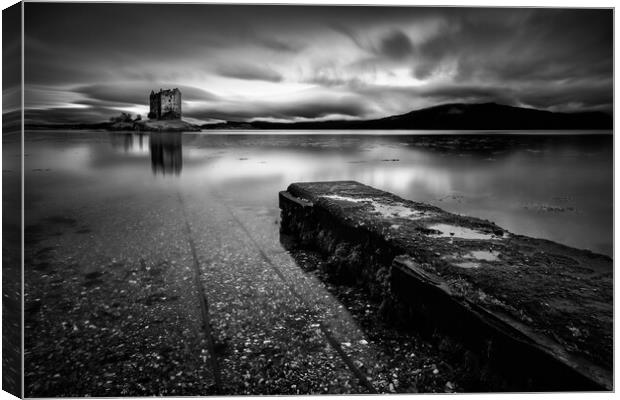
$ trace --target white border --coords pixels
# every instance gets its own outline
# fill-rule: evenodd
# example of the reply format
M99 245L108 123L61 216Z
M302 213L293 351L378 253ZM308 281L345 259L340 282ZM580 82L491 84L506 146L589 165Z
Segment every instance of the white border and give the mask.
M608 0L592 0L585 2L581 0L535 0L507 1L479 0L474 2L465 0L447 0L443 1L433 0L422 1L400 0L389 0L385 2L362 0L339 0L335 1L327 0L302 1L296 0L272 0L268 1L254 0L200 1L151 0L149 1L131 1L131 3L179 3L212 4L280 4L335 5L362 5L387 6L391 5L412 6L451 6L474 7L546 7L569 8L615 8L615 2ZM615 398L615 393L576 393L562 393L544 394L538 393L516 394L458 394L469 399L487 399L498 396L502 399L510 400L519 399L535 399L539 398L559 400L570 400L586 398L591 399L610 399ZM616 183L617 172L615 158L620 146L614 136L614 233L618 222L617 216L615 212L619 192ZM618 67L618 55L615 50L618 42L618 32L616 28L617 17L614 9L614 77ZM618 298L616 294L617 274L614 274L614 345L617 335L615 315L618 304ZM421 399L428 398L434 395L397 395L397 399ZM614 356L614 383L618 385L618 352ZM338 400L355 396L341 396L321 395L320 400ZM617 106L615 100L618 88L614 79L614 127L617 113ZM17 2L9 0L0 0L0 4L3 10ZM12 395L0 390L0 400L15 399ZM24 84L24 51L22 42L22 88ZM22 152L22 211L23 209L23 176L24 158ZM261 396L261 399L280 399L283 397L269 396ZM106 3L128 3L123 0L111 0ZM22 94L22 133L23 127L24 98ZM303 399L315 396L286 396ZM614 257L616 253L616 238L614 234ZM24 37L23 14L22 12L22 39ZM85 1L62 1L79 3ZM179 397L170 397L170 399L183 399ZM208 397L208 399L216 399L220 397ZM23 331L22 333L22 351L23 349ZM222 399L241 396L229 396ZM24 145L22 134L22 150ZM367 398L376 396L363 396Z

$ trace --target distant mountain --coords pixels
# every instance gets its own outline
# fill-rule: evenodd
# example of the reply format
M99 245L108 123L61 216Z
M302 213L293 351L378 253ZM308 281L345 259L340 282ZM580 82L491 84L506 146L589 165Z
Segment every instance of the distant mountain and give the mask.
M410 112L405 114L371 120L341 120L312 122L276 123L264 121L244 122L232 122L202 125L204 129L332 129L423 130L505 130L562 129L613 129L613 119L611 115L601 112L560 113L526 108L515 107L493 103L470 104L456 103L436 106Z

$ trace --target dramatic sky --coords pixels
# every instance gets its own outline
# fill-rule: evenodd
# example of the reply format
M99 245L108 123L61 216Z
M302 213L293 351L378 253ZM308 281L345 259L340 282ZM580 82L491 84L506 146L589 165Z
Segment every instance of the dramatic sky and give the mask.
M28 119L60 122L105 120L123 111L146 115L150 89L178 87L182 90L184 116L205 121L266 119L291 120L382 117L449 102L498 102L506 104L563 111L590 110L612 111L613 19L611 10L353 7L317 6L275 6L25 3L25 101Z

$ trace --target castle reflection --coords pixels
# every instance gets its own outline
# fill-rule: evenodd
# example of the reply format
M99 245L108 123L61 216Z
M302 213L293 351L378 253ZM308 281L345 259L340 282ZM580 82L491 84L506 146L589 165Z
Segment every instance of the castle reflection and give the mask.
M137 134L131 133L125 133L113 132L109 134L110 143L115 150L121 150L125 153L130 154L144 154L147 150L145 141L149 142L148 141L148 134L141 133Z
M152 133L149 140L150 146L151 165L153 174L172 175L170 174L180 175L183 163L182 154L182 133L159 132L157 133Z
M182 133L165 132L141 133L124 133L114 132L109 135L110 142L113 148L130 156L144 157L148 152L151 159L151 167L154 175L180 175L183 166L182 149Z

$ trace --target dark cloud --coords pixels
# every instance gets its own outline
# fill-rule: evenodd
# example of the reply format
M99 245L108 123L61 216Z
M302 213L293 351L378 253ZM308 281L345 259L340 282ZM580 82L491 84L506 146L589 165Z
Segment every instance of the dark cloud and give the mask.
M521 89L515 96L521 103L536 108L548 108L553 110L586 111L598 110L608 112L612 112L613 108L613 85L611 79L607 81L595 82L586 81L568 82L564 84L551 84L541 87L529 87Z
M152 90L157 91L161 88L166 88L177 87L181 90L183 100L199 101L212 100L216 100L218 96L198 88L191 87L166 83L157 86L147 83L137 82L135 83L127 83L117 84L113 83L107 84L100 84L80 86L73 89L74 92L84 95L86 98L97 101L121 104L148 104L149 95Z
M219 119L276 118L322 118L335 114L365 118L407 112L414 108L449 102L491 101L549 109L566 110L612 109L613 93L613 9L601 9L309 6L169 4L53 3L25 3L25 81L30 90L25 101L28 108L52 107L46 115L69 119L72 105L89 106L73 109L79 118L106 118L118 108L146 104L151 89L180 87L184 99L201 104L185 107L187 117L211 116ZM323 98L300 91L310 85L323 89ZM3 42L5 59L14 57L16 46ZM422 82L395 81L404 72ZM58 107L48 102L64 90L66 95L57 97ZM267 101L254 91L262 89ZM13 76L17 69L2 71ZM221 77L248 81L232 81Z
M361 35L356 32L353 27L344 25L341 20L340 22L334 23L329 27L336 32L342 34L347 37L359 48L365 50L369 50L374 51L371 45L366 41L362 40Z
M415 95L426 98L438 103L450 102L494 102L508 104L512 104L519 100L515 98L515 91L509 88L498 86L462 85L439 85L424 88L415 92Z
M337 115L353 117L360 117L366 115L369 111L369 104L362 99L350 96L340 98L328 99L313 99L304 101L284 103L264 102L243 103L233 102L217 102L199 109L192 110L191 117L202 119L217 119L239 121L253 119L269 118L275 119L323 118L333 115Z
M5 113L20 110L22 98L21 97L22 90L21 83L22 79L21 72L22 68L21 57L21 7L22 3L18 3L3 10L2 15L3 24L2 27L2 55L3 59L2 72L3 91L2 92L3 112Z
M331 75L324 73L316 73L310 78L303 82L310 83L320 85L324 87L345 87L353 91L366 85L360 78L354 77L340 77Z
M261 40L262 45L270 49L281 52L296 53L305 47L298 43L290 43L280 39L273 39L267 38Z
M257 65L241 64L233 64L221 66L217 69L218 74L221 76L246 80L260 80L272 82L279 82L282 80L282 76L277 72L269 68Z
M359 99L351 98L345 98L332 101L327 101L318 99L310 102L296 104L292 103L281 106L272 107L272 111L267 111L267 117L278 118L323 118L334 114L355 117L359 117L365 115L368 111L368 106L366 102ZM265 113L260 113L259 115L254 116L259 117Z
M610 76L612 69L612 28L611 13L607 10L591 10L523 9L511 10L510 14L499 9L476 12L471 10L461 14L449 14L442 30L436 35L416 47L416 55L422 61L419 67L413 69L414 76L427 76L446 61L454 61L458 66L456 79L461 81L474 79L500 81L523 81L557 79L571 79L603 74Z
M3 87L16 86L21 83L21 27L21 2L2 11L2 18L3 22L2 29L2 50L3 62L2 73Z
M399 60L411 55L413 51L413 46L408 36L401 31L395 30L382 38L379 49L380 53L389 58L395 59Z
M108 120L110 116L118 115L121 111L95 107L90 108L61 108L39 109L31 109L25 110L24 117L25 124L39 124L52 123L65 124L88 123L96 123Z
M437 66L436 63L430 62L420 62L412 69L412 75L416 78L422 80L426 79L433 75L434 70Z

